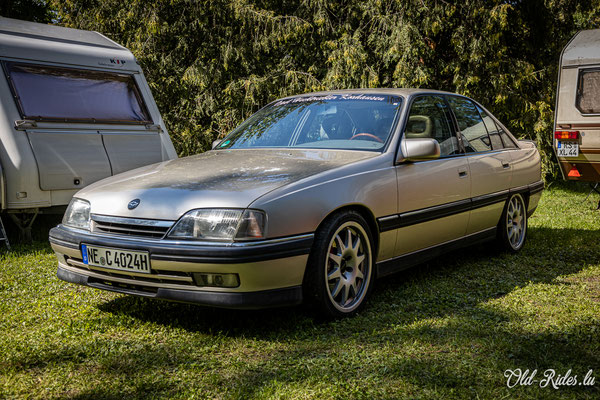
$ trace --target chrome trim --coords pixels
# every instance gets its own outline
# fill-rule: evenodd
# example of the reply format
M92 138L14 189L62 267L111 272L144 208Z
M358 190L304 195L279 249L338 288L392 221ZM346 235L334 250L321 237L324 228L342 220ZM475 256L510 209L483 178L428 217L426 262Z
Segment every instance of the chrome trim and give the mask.
M92 232L96 232L98 228L101 231L110 229L117 232L111 232L110 234L121 236L121 235L136 236L135 234L145 234L149 235L158 234L163 234L160 237L156 236L157 240L163 237L166 232L148 230L131 228L124 228L113 226L109 226L98 224L95 220L93 227ZM110 232L103 232L108 234Z
M132 225L146 226L166 228L170 228L176 221L160 220L146 219L130 218L110 216L106 215L92 214L90 216L91 220L97 222L112 223Z
M58 227L75 233L80 232L93 235L94 237L110 239L118 238L120 240L136 243L156 244L158 242L171 245L201 245L227 248L228 247L251 247L279 243L296 240L313 238L315 233L310 233L256 241L232 242L203 241L183 240L162 239L158 238L150 239L142 237L120 235L102 234L85 230L76 229L59 223ZM52 240L60 240L58 239L52 238Z

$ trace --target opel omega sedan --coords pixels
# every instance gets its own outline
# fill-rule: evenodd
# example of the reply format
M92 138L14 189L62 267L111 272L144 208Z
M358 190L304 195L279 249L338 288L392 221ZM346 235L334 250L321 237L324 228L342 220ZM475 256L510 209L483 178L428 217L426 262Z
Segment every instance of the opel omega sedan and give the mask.
M228 308L257 308L310 302L328 316L339 317L353 314L363 306L376 278L391 274L456 248L490 240L510 252L521 250L526 238L528 218L535 210L542 192L540 156L533 142L517 141L508 130L481 105L466 97L438 91L397 89L362 90L315 93L284 98L267 105L214 145L214 149L203 154L142 167L92 184L75 194L60 225L50 231L50 241L58 259L58 278L69 282L127 294Z

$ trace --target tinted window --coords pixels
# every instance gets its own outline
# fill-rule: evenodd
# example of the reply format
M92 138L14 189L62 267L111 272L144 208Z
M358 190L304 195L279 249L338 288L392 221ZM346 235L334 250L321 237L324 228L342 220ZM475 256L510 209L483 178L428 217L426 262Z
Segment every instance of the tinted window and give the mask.
M384 148L390 133L397 111L401 108L402 99L395 96L371 94L329 94L331 95L297 97L280 100L264 108L249 118L222 140L216 149L241 148L291 147L368 150L380 151Z
M496 126L501 137L505 148L517 148L517 146L513 140L509 136L497 123Z
M454 154L458 153L459 149L457 139L454 135L451 128L448 108L443 98L436 96L423 96L413 100L406 125L404 137L409 139L412 138L432 138L437 140L440 146L442 156Z
M499 132L495 123L491 117L486 111L481 108L477 106L477 108L482 118L489 135L493 150L498 150L504 148L503 143L500 137L500 132Z
M125 74L109 73L100 71L82 70L35 65L6 63L6 69L11 85L18 99L19 110L23 118L38 120L47 120L103 122L144 123L151 122L132 75Z
M581 70L579 74L576 103L576 107L581 113L588 114L593 114L600 113L600 70Z
M491 150L491 142L487 130L481 117L474 103L464 98L449 96L448 100L456 117L462 137L466 152L481 152Z

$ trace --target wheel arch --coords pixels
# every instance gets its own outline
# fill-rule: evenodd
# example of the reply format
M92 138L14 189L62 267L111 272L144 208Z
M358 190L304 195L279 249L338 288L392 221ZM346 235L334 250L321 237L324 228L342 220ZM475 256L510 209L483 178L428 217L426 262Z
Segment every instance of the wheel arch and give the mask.
M373 241L373 254L376 259L379 249L379 240L380 242L378 223L377 225L376 219L373 213L366 205L358 203L349 204L343 205L329 212L320 222L315 231L316 232L320 230L324 223L334 215L340 213L350 211L355 211L363 217L367 223L370 230Z

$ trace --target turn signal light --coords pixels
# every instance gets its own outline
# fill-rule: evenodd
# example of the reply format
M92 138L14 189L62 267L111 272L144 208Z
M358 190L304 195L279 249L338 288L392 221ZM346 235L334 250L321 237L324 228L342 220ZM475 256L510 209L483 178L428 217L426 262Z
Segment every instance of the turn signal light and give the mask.
M555 131L554 135L555 139L562 140L578 140L579 138L579 131Z

